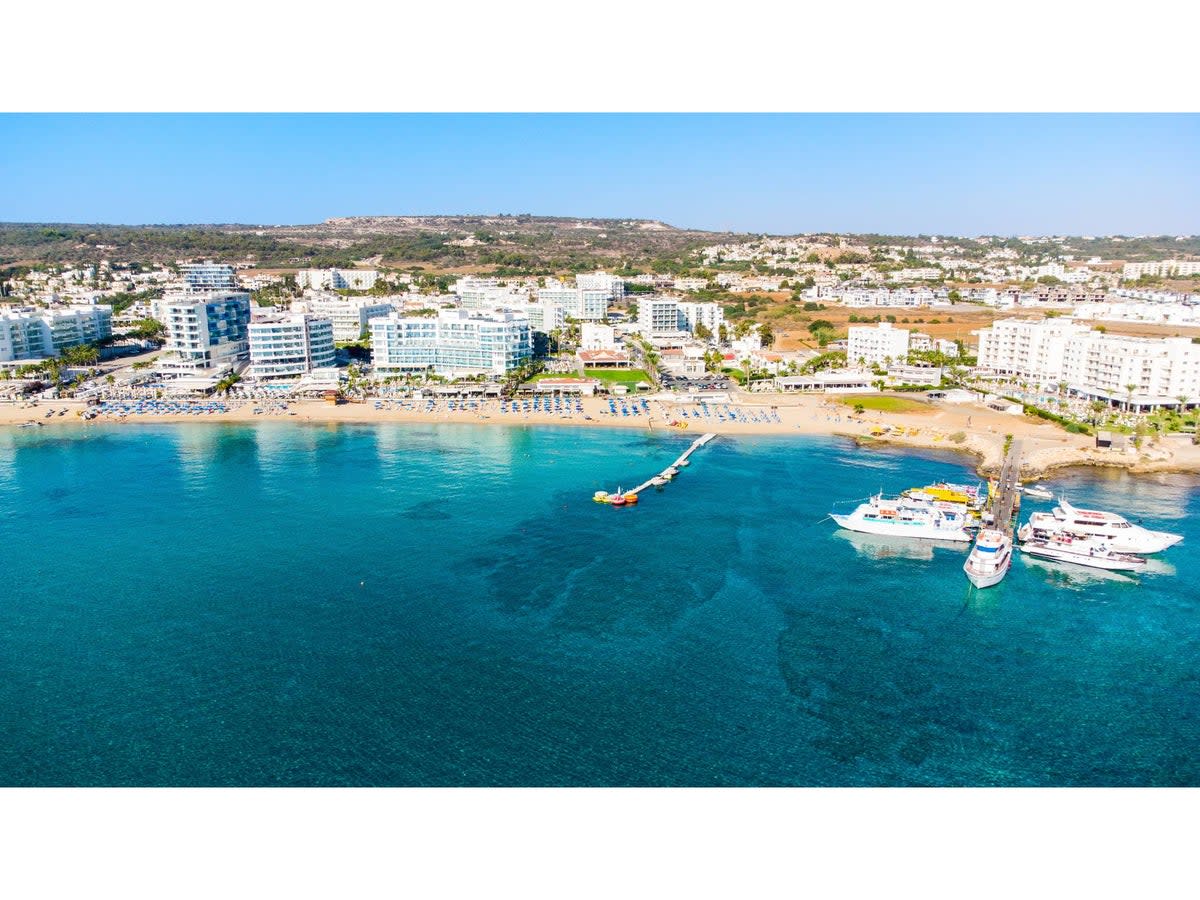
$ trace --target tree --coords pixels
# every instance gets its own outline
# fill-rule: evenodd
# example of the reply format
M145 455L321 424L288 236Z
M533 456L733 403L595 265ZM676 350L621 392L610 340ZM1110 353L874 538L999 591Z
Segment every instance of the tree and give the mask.
M1104 401L1096 400L1089 405L1090 409L1093 414L1093 425L1099 426L1100 422L1100 415L1106 410L1108 406Z
M718 330L718 338L720 343L727 343L729 334L727 326L723 323L720 323Z
M697 323L693 331L695 338L702 340L709 340L712 336L712 331L702 323Z
M1128 384L1124 386L1127 393L1127 401L1126 412L1130 411L1132 401L1132 397L1137 387L1137 384Z
M775 335L769 324L764 323L759 325L758 330L760 340L763 347L768 348L774 344L775 340Z

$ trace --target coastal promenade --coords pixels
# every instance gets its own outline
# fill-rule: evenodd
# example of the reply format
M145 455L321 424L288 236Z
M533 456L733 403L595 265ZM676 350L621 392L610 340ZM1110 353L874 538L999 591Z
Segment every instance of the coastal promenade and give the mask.
M369 424L383 422L437 424L457 423L490 426L544 426L676 431L684 435L711 432L724 435L832 435L852 438L862 443L972 453L983 472L999 472L1007 434L1024 442L1021 478L1036 478L1051 470L1079 465L1122 468L1137 472L1200 472L1200 448L1181 438L1164 438L1134 453L1097 450L1091 436L1070 434L1047 422L995 412L973 405L936 404L905 412L865 411L859 414L832 395L754 395L726 404L709 403L710 409L726 406L746 414L737 416L693 418L700 405L657 398L648 400L649 413L637 416L612 415L607 397L582 398L580 411L566 415L543 411L501 411L500 401L490 400L470 409L452 408L444 401L404 408L392 403L376 409L373 401L332 404L315 400L235 405L223 412L200 416L140 415L117 419L105 415L87 422L80 417L84 405L71 401L46 401L34 407L0 403L0 426L14 427L34 420L48 428L79 427L108 423L131 427L141 422L226 423L276 422ZM43 417L50 410L68 410L63 416Z

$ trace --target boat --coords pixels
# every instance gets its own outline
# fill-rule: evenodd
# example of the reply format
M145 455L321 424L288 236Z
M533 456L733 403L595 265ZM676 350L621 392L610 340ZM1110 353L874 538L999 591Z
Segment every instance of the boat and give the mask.
M980 533L970 554L963 567L968 579L978 588L983 589L993 586L1003 580L1010 568L1012 556L1012 540L1008 535L996 529L984 529Z
M1145 571L1146 559L1135 555L1113 552L1103 539L1061 531L1047 534L1043 533L1030 540L1023 540L1020 546L1022 552L1035 557L1113 571Z
M638 503L638 494L631 492L623 495L623 499L627 505L633 505Z
M1029 486L1023 487L1023 493L1032 497L1045 500L1053 500L1053 494L1050 490L1041 484Z
M42 427L43 423L36 421L29 421L16 426L19 428Z
M1150 554L1161 552L1182 540L1184 536L1165 532L1153 531L1129 522L1118 514L1101 511L1076 508L1061 497L1051 513L1035 512L1017 535L1022 541L1032 539L1025 535L1038 531L1049 533L1066 531L1075 534L1104 538L1109 548L1118 553Z
M619 487L615 493L610 495L609 500L610 506L619 507L626 505L627 501L622 488Z
M967 542L972 539L968 531L970 524L966 511L959 505L929 501L910 497L886 498L880 493L861 504L850 514L830 513L830 517L841 527L847 530L876 535Z
M980 508L986 503L987 497L986 490L982 484L973 485L942 482L937 482L923 487L913 488L905 491L905 495L917 497L924 496L937 501L962 504L972 508Z
M605 491L598 491L594 493L593 498L594 502L603 503L608 503L610 500L610 495Z

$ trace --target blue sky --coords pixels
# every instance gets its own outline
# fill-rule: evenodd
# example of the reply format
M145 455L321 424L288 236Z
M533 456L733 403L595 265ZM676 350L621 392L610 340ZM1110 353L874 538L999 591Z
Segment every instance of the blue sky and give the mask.
M682 227L778 233L813 231L967 234L1087 234L1200 233L1200 115L600 115L355 115L74 115L0 115L0 221L142 223L306 223L346 215L530 213L540 215L654 218Z

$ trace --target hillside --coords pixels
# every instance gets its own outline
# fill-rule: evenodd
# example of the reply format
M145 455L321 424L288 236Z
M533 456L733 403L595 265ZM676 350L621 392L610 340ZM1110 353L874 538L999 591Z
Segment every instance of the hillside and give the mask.
M435 216L335 218L319 224L282 226L226 225L175 225L129 226L19 223L0 225L0 266L52 263L135 260L144 264L207 256L233 261L244 260L265 266L349 266L361 261L392 267L421 267L430 271L477 268L512 272L583 271L599 266L634 267L676 259L700 247L738 238L729 234L678 229L657 221L593 219L498 215L494 216Z

